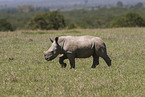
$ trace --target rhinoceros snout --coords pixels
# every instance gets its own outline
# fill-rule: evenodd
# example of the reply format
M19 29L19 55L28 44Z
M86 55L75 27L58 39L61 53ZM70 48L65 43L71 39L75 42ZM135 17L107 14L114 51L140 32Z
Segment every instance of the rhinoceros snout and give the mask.
M50 61L52 60L52 58L45 56L45 60Z
M49 58L45 58L45 60L49 60Z

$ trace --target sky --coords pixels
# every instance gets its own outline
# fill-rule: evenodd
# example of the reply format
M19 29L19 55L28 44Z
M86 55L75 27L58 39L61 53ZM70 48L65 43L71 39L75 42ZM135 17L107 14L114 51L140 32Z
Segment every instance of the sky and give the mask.
M49 6L50 5L64 5L69 4L67 5L80 4L84 4L85 2L85 0L0 0L0 5L4 5L11 6L16 5L14 6L19 5L24 4L22 5L27 4L38 5L45 4ZM112 4L116 4L118 1L122 1L123 3L123 4L127 5L128 4L134 4L138 2L142 2L145 3L145 0L88 0L88 4L100 4L105 5L109 4L108 5Z

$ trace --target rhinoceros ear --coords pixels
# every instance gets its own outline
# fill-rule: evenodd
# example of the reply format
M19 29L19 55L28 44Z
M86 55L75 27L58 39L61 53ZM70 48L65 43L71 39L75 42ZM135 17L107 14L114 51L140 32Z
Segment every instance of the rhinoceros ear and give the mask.
M52 43L53 43L53 40L50 38L49 38Z
M58 45L58 37L57 38L56 36L55 41Z

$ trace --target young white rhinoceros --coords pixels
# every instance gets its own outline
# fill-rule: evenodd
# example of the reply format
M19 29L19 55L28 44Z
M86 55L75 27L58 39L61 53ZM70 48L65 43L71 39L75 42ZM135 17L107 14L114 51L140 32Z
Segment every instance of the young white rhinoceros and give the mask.
M91 56L93 56L93 63L91 68L95 68L98 64L99 66L99 57L102 57L110 68L111 66L111 60L107 54L106 47L106 46L102 39L98 37L88 36L63 36L59 37L56 37L54 41L50 39L52 43L51 47L46 51L44 52L45 60L49 61L54 59L55 58L60 54L62 54L62 55L59 59L59 63L60 63L62 68L65 68L67 64L63 62L65 59L69 59L71 67L71 68L75 68L75 58L87 58Z

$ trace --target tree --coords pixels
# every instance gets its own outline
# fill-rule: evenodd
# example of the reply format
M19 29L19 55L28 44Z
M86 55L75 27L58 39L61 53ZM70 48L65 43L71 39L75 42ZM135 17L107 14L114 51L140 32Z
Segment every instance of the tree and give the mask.
M75 24L71 23L72 24L68 24L67 29L72 29L77 28Z
M116 19L112 21L111 22L110 26L113 27L123 27L127 26L126 21L125 23L126 19L125 17L121 17L121 18Z
M128 15L127 13L125 17L122 17L112 21L111 23L111 27L144 27L145 25L145 21L139 14L133 13L128 13Z
M17 10L22 13L25 13L32 12L36 9L31 5L21 5L23 6L18 6Z
M30 20L29 27L34 30L35 29L43 29L41 30L46 29L46 26L47 24L42 14L37 14Z
M133 7L140 8L144 6L143 3L140 2L138 3Z
M140 27L145 26L145 21L139 14L133 13L128 13L126 16L126 21L129 27L138 27L136 26Z
M0 31L13 31L13 29L11 23L10 23L5 19L0 19Z
M57 30L65 27L65 21L63 16L57 11L53 11L51 12L40 14L35 15L30 21L29 25L31 28L32 29L37 29L48 30L53 29Z
M122 8L123 7L123 3L120 1L118 1L116 5L117 7Z

